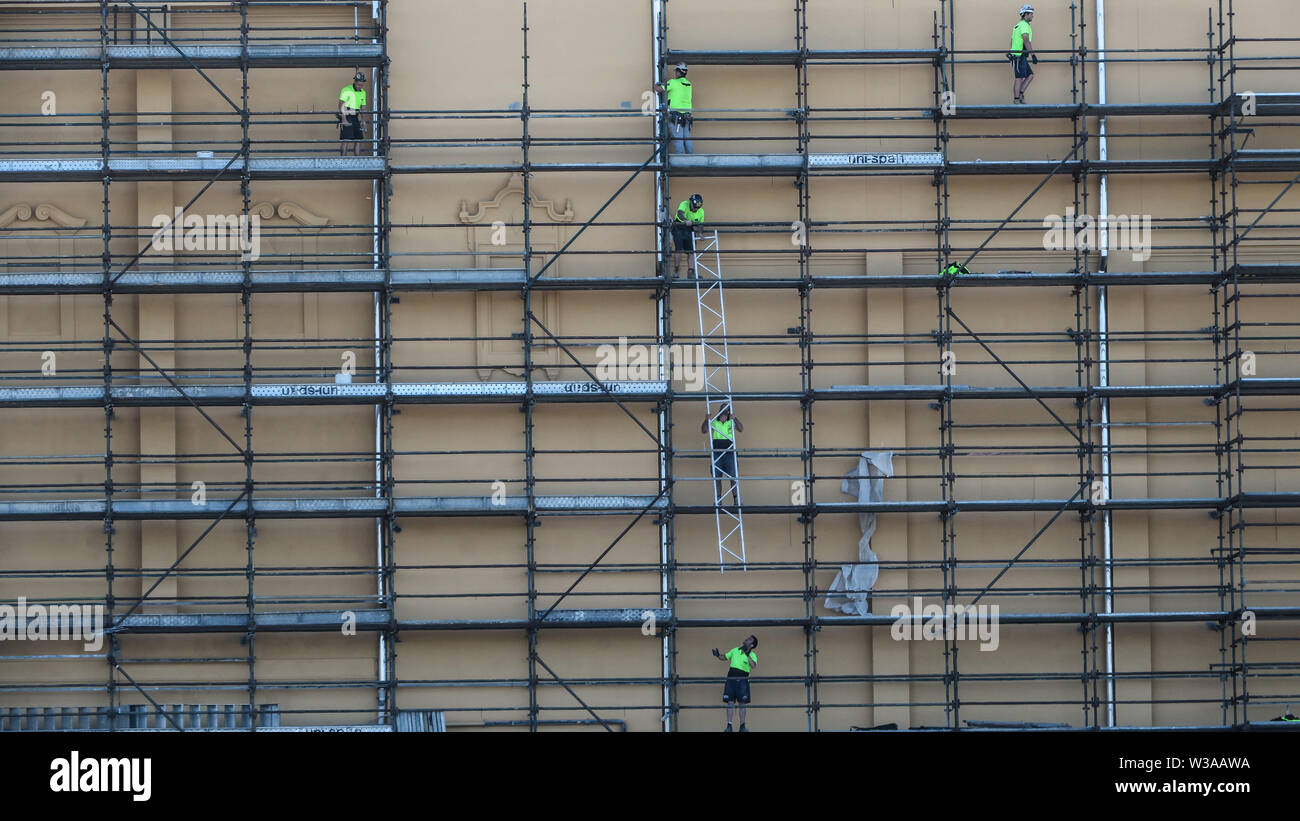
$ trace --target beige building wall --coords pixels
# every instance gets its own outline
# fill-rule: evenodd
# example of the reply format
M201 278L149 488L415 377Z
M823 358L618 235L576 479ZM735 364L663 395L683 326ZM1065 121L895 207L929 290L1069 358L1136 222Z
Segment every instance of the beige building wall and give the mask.
M510 163L521 159L522 5L514 0L455 3L389 0L390 107L397 112L496 110L502 118L400 115L391 124L392 164ZM530 162L644 162L653 120L637 115L654 75L651 3L535 0L528 4ZM288 725L372 722L380 657L375 633L270 635L126 636L122 664L144 688L198 682L167 703L248 703L248 657L254 655L258 703L278 703ZM803 730L810 726L808 671L816 664L817 728L945 725L944 643L893 641L888 627L824 626L811 645L802 626L762 628L752 729ZM682 513L673 518L675 615L683 620L828 617L821 600L840 566L857 560L857 516L825 512L815 519L815 570L805 579L805 529L795 513L747 515L748 571L719 573L713 517ZM518 517L401 518L394 559L397 620L527 619L526 527ZM517 267L524 210L521 176L504 173L395 175L390 179L393 268ZM931 288L813 289L813 386L939 384L938 302ZM936 189L927 175L814 176L811 219L849 224L813 234L812 275L935 274ZM500 481L512 497L524 493L524 416L515 404L405 404L394 420L396 496L489 496ZM452 728L528 719L528 642L525 630L404 630L395 648L399 707L443 710ZM404 293L393 309L394 382L521 380L523 305L516 291ZM962 719L1082 724L1084 654L1098 652L1075 625L1003 625L995 653L960 644ZM1080 486L1073 442L1033 400L954 402L957 499L1068 499ZM375 415L372 406L254 407L251 418L258 499L364 496L374 473ZM258 611L374 608L377 529L372 519L258 520L253 558ZM812 152L934 150L935 70L925 64L810 66ZM814 501L847 502L838 485L863 449L894 450L896 477L884 482L886 501L939 500L939 415L927 401L818 401L814 405ZM1129 726L1220 723L1219 633L1190 622L1117 626L1118 721ZM1218 523L1200 510L1117 511L1113 524L1119 611L1218 610ZM1195 397L1113 400L1115 498L1219 496L1214 407ZM535 408L536 494L656 494L658 465L652 443L614 403L541 404ZM1112 287L1113 385L1214 384L1214 295L1202 285ZM116 408L112 421L113 476L121 498L184 498L200 480L216 498L242 490L244 463L194 408ZM252 296L253 364L265 381L329 381L351 351L361 380L374 378L373 297L325 292ZM1076 386L1076 347L1066 329L1097 326L1097 293L1061 287L954 287L949 304L1031 386ZM255 182L251 202L264 216L264 264L369 268L373 191L365 181ZM632 628L540 631L536 651L596 713L639 731L663 730L662 641ZM245 310L238 295L115 296L111 315L160 365L197 384L240 384ZM4 410L0 497L63 498L104 497L103 409ZM1108 4L1108 46L1115 51L1181 49L1196 58L1110 65L1110 102L1207 102L1205 9L1169 1ZM695 66L698 153L795 152L796 72L788 66ZM111 72L114 137L186 152L239 140L238 118L193 70ZM58 345L61 382L99 384L103 365L103 299L96 295L0 297L0 366L8 386L38 386L41 350ZM701 192L710 221L768 229L723 234L726 278L798 277L788 226L800 213L789 177L671 179L668 202ZM0 599L104 599L105 535L100 521L0 523ZM1207 174L1112 175L1110 212L1153 215L1158 227L1150 260L1112 255L1111 271L1212 271ZM735 392L801 391L798 292L787 289L733 289L726 294ZM654 175L641 173L549 269L546 277L655 276ZM334 98L348 71L260 69L250 72L254 139L332 155ZM644 290L535 290L532 310L591 367L600 343L655 340L657 303ZM816 0L807 13L811 49L931 48L938 3L919 0ZM155 593L149 612L245 612L249 587L245 521L219 523ZM1079 516L1065 513L985 597L1005 614L1083 611ZM800 403L755 400L737 405L746 504L784 505L803 470ZM98 183L17 183L0 186L0 207L54 205L69 225L57 240L4 237L10 271L34 270L16 258L35 254L97 272L104 204ZM668 4L670 46L675 49L792 49L796 24L789 0ZM873 614L918 595L941 601L942 523L934 513L882 514L872 545L882 561ZM0 124L5 145L82 141L98 155L99 74L92 72L10 72L6 114L36 114L45 89L89 126ZM962 0L956 26L957 67L957 105L1005 104L1011 78L1001 54L1017 3ZM580 171L531 175L534 272L574 237L629 174ZM631 516L550 516L535 531L537 607L544 610L627 525ZM647 516L601 562L640 569L587 575L564 608L650 608L660 605L660 528ZM958 513L954 581L965 599L987 586L1053 513ZM952 120L949 160L1061 160L1074 142L1068 119ZM1058 174L978 256L972 271L1071 272L1073 253L1042 250L1042 219L1074 204L1076 182ZM115 522L111 552L118 601L135 598L208 527L209 521ZM680 628L673 639L680 730L716 730L721 670L708 651L734 646L750 628ZM947 180L954 258L965 258L1025 199L1041 177L977 175ZM103 659L0 664L0 706L104 706L104 690L59 691L109 679ZM1251 285L1240 310L1263 377L1298 378L1291 287ZM1211 134L1201 117L1113 118L1110 158L1207 158ZM122 263L147 242L150 219L192 199L202 182L113 183L110 223L141 226L138 237L114 229L111 250ZM708 468L698 395L673 403L675 505L709 505ZM1034 27L1040 62L1031 103L1070 102L1070 17L1064 3L1040 4ZM1293 448L1300 424L1286 397L1249 400L1247 439ZM956 384L1015 388L1017 382L977 344L958 339ZM1290 455L1262 450L1249 455L1248 492L1300 491ZM1252 570L1251 605L1294 605L1297 569L1281 563ZM1284 508L1247 512L1250 547L1294 547ZM1242 263L1293 260L1291 230L1264 226L1241 248ZM1244 174L1236 195L1246 224L1281 191L1280 174ZM575 699L538 669L542 719L589 719ZM1238 2L1238 36L1266 36L1288 3ZM536 346L537 380L586 378L556 346ZM242 210L238 182L218 181L193 210L226 215ZM668 301L676 335L699 333L693 291L674 288ZM111 364L124 380L159 381L135 350L117 346ZM1251 148L1294 148L1297 131L1292 126L1260 128ZM237 407L208 407L210 419L242 444L245 420ZM1252 643L1254 663L1295 661L1294 642ZM1294 88L1293 71L1245 73L1257 93ZM1295 680L1251 680L1256 698L1282 697ZM1072 425L1079 413L1070 399L1045 404ZM234 98L239 71L208 72ZM654 430L652 403L631 402L631 413ZM306 23L283 13L255 16L264 25ZM1093 174L1082 185L1094 214L1100 191ZM148 112L191 114L159 128ZM143 699L118 677L121 704ZM835 109L872 109L871 119L833 115ZM494 221L509 223L503 245L491 242ZM1087 99L1096 101L1096 66L1088 68ZM348 26L350 9L321 18ZM590 109L619 116L557 116ZM1293 190L1276 207L1298 207Z

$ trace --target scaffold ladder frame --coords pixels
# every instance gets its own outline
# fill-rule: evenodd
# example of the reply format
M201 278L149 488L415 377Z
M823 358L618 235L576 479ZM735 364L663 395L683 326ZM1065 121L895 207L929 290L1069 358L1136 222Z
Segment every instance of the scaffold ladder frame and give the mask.
M722 407L733 407L729 360L729 353L719 240L717 230L700 236L692 257L700 331L700 340L707 415L710 421ZM715 528L718 544L720 572L725 573L728 555L739 562L742 570L747 569L743 521L743 506L740 489L738 449L733 442L735 508L731 511L722 502L732 491L720 495L721 482L714 475L711 434L710 435L710 486L713 490Z

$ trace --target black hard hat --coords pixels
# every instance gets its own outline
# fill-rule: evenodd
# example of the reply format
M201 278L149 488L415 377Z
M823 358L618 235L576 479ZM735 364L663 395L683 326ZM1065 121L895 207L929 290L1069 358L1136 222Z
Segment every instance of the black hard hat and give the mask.
M692 207L693 208L697 208L702 205L703 200L701 195L697 193L690 195L689 201Z
M368 80L365 74L358 71L353 78L354 82L364 82Z

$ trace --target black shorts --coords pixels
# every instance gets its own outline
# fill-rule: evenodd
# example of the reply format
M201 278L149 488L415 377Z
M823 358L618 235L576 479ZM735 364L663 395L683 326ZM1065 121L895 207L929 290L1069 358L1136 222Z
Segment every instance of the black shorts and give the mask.
M727 678L724 687L724 691L722 699L724 703L731 703L750 704L750 683L748 677L735 676Z
M1013 59L1014 76L1018 79L1027 78L1033 75L1033 71L1030 65L1030 61L1029 57L1025 52Z
M737 470L736 465L734 443L728 441L725 447L720 446L720 440L714 440L714 445L712 461L713 465L713 474L715 478L726 478L735 479Z
M348 115L340 127L340 141L358 142L364 140L364 130L360 121L359 115Z
M678 252L694 252L695 249L693 228L689 225L672 224L671 230L674 248Z

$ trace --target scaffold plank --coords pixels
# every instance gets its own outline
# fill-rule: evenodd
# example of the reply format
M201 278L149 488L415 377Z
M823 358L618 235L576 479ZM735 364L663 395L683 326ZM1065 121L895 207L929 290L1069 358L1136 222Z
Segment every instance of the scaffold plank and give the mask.
M123 520L151 520L212 519L226 512L231 517L244 517L250 510L258 518L287 519L344 518L370 518L384 516L388 511L387 501L381 497L337 498L255 498L252 502L209 496L204 503L194 503L188 499L113 499L112 518ZM527 499L522 496L509 496L498 499L484 497L398 497L393 500L393 513L400 516L419 517L461 516L516 516L528 513ZM534 496L535 514L599 515L635 513L647 507L658 510L666 509L668 500L651 496L566 496ZM21 501L0 501L0 521L91 521L104 519L109 506L101 499L83 500Z
M806 158L801 154L672 154L668 160L668 170L675 175L688 176L759 176L800 174L806 169L856 171L864 172L906 169L938 169L944 166L944 155L939 152L857 152L859 153L808 154Z
M658 628L671 625L678 628L717 627L891 627L898 619L893 615L785 617L759 616L709 617L681 617L665 607L554 611L539 625L550 628L625 628L642 625L653 614ZM487 619L412 619L395 621L390 609L360 608L349 610L289 611L256 613L253 624L259 632L335 632L346 618L354 617L357 630L381 631L393 626L404 631L527 629L532 624L526 619L515 618ZM1140 611L1101 613L1065 612L1008 612L1003 608L998 622L1008 625L1071 624L1095 620L1119 624L1198 622L1218 622L1233 616L1232 611ZM115 633L136 634L239 633L249 630L247 613L199 613L143 614L136 613L115 622ZM1300 607L1258 606L1250 608L1257 618L1264 620L1289 620L1300 618Z
M802 62L838 61L867 62L879 61L884 62L911 61L932 62L940 56L940 49L878 49L844 50L813 49L795 50L668 50L666 58L668 65L683 62L692 65L796 65Z
M451 404L485 402L517 402L528 395L524 382L384 383L345 383L254 384L249 401L255 405L292 405L373 404L391 399L399 403ZM1079 399L1103 397L1216 397L1231 391L1234 385L1186 384L1182 385L1078 386L1013 387L957 385L856 385L814 389L806 395L818 401L871 400L938 400L946 396L952 399ZM624 381L600 383L593 381L532 382L533 400L543 402L603 402L612 396L627 401L658 401L667 395L666 381ZM115 406L161 407L185 405L242 405L245 397L242 385L185 385L185 396L169 385L137 386L114 386L110 393ZM0 408L56 408L101 407L106 396L102 386L80 386L0 388ZM1267 396L1300 395L1300 378L1249 378L1240 380L1242 395ZM734 392L736 401L789 401L806 397L801 392ZM678 393L678 401L703 400L703 394Z
M377 179L383 176L386 166L385 158L368 156L287 156L283 157L252 157L248 163L249 176L254 179L308 180L319 179ZM237 181L244 168L242 157L231 160L229 154L223 157L146 157L114 156L107 160L107 175L117 181L177 180L208 181L223 172L231 181ZM103 158L65 158L0 159L0 182L78 182L101 181L106 169Z
M1062 499L965 499L949 503L939 500L860 502L824 502L805 505L758 503L746 504L745 511L750 514L783 515L810 513L814 516L857 513L908 514L954 511L964 513L1025 512L1067 510L1219 510L1231 505L1256 509L1300 508L1300 493L1277 492L1273 493L1248 493L1230 498L1206 497L1114 498L1102 502ZM361 498L255 498L251 510L258 519L374 518L386 515L388 508L384 498L365 497ZM243 517L250 511L247 502L210 497L201 505L184 499L162 500L113 499L111 517L115 520L212 520L226 511L230 517ZM529 511L524 497L508 497L496 503L489 497L394 497L393 514L404 517L521 516ZM535 514L584 515L630 514L644 509L667 510L668 500L645 496L539 496L535 498ZM55 522L104 520L107 506L103 499L0 502L0 521ZM674 504L674 515L714 515L714 505Z
M962 289L976 287L1034 287L1216 285L1238 273L1243 285L1300 281L1300 266L1286 263L1242 264L1225 271L1062 273L1007 271L968 274L946 280L951 287ZM306 270L251 270L251 291L260 293L375 292L384 288L384 271L375 269ZM392 289L401 292L462 292L521 289L526 279L523 269L400 269L391 271ZM131 294L242 293L243 273L233 268L226 270L192 271L130 271L120 276L110 273L115 293ZM102 294L104 282L102 273L33 272L0 274L0 295ZM543 277L530 285L535 290L654 290L666 286L675 289L694 289L693 281L639 276L609 276L601 277ZM813 275L809 280L815 288L915 288L932 289L945 283L942 275L873 274L869 275ZM728 281L728 288L748 290L801 288L807 283L801 279L788 277L735 278Z
M293 405L374 404L391 398L395 401L413 403L515 402L528 397L528 384L523 382L359 383L338 383L253 384L248 400L255 405ZM168 406L187 405L190 401L202 405L242 405L245 399L243 385L185 385L182 392L167 384L142 386L114 386L108 394L114 404L122 406ZM667 393L667 383L662 381L616 381L600 383L592 381L531 382L532 395L538 402L601 401L610 393L627 400L657 400ZM106 394L102 385L79 386L0 388L0 407L102 407Z
M0 70L99 70L106 59L110 69L186 69L194 67L240 69L243 52L237 38L233 43L205 45L183 44L132 45L84 46L33 46L0 48ZM247 59L249 68L344 68L381 66L384 59L383 46L372 43L292 43L288 44L248 44Z
M264 293L355 292L375 292L384 288L384 271L368 267L364 269L302 270L254 270L250 272L251 291ZM110 273L113 292L174 294L193 293L242 293L243 271L232 268L225 270L164 271L156 270L132 270L122 274ZM527 277L521 269L416 269L391 271L391 284L395 291L515 290L522 287ZM103 292L104 280L103 273L71 273L52 271L48 272L14 273L0 272L0 295L42 295Z

